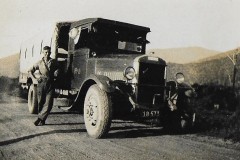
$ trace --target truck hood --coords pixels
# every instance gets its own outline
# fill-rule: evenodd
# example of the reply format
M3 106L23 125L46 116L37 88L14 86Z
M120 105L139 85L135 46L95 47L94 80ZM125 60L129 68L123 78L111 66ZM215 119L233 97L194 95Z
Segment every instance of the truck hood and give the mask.
M103 75L108 77L112 80L125 80L125 77L123 76L123 72L127 67L132 66L133 66L134 59L141 55L104 55L104 57L99 58L95 59L95 74L99 75Z

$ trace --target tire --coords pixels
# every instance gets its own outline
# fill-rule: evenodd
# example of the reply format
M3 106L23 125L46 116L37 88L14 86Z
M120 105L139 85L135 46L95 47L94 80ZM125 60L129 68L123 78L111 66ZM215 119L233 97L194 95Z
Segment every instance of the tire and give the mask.
M195 122L195 113L191 114L193 115L188 115L188 118L181 118L181 129L184 131L188 131L192 130L193 126L194 128Z
M165 130L166 131L171 134L175 134L180 132L181 130L181 120L179 115L177 111L171 111L166 115L165 115L163 123L163 127Z
M38 87L34 86L34 84L31 84L30 88L29 86L28 97L28 105L29 113L33 114L37 114L38 112L38 105L37 92L37 88Z
M193 128L195 119L195 112L192 117L188 116L184 115L186 116L181 115L178 111L170 111L163 119L163 127L165 130L174 134L175 133L187 133Z
M102 90L95 84L90 87L86 95L84 103L84 120L87 132L90 137L98 139L104 137L108 132L111 124L112 116L112 103L109 94Z

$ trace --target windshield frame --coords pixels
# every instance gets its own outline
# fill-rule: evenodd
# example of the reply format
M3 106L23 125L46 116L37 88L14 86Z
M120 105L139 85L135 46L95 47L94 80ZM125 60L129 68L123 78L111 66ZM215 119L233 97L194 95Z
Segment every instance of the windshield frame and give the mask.
M146 39L147 31L139 30L138 29L124 26L113 25L107 24L103 24L95 23L97 24L92 24L90 33L90 41L91 47L92 47L96 50L101 50L120 53L125 54L145 54L146 50L146 45L148 42ZM123 42L124 43L128 45L128 47L124 46L126 47L121 46L121 42L123 46Z

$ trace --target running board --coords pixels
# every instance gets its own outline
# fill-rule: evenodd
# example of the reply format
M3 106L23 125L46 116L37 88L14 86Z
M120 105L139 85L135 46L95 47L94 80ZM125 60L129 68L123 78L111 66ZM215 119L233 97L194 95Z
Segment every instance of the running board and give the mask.
M67 98L54 98L54 101L53 106L55 106L59 108L67 111L71 109L72 107L73 109L72 102L72 101Z

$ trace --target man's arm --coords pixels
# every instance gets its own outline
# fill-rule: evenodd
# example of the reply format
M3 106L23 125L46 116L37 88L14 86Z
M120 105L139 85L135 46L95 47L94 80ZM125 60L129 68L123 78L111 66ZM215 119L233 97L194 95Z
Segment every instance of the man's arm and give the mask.
M53 60L53 74L54 78L57 78L58 77L60 73L59 64L57 60Z
M193 87L192 87L188 84L184 83L183 86L185 95L188 97L197 97L197 95Z
M29 74L33 81L33 83L37 83L38 79L36 77L34 73L37 69L38 71L38 64L35 64L29 71L28 70Z

